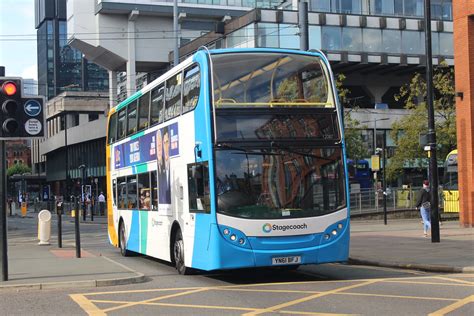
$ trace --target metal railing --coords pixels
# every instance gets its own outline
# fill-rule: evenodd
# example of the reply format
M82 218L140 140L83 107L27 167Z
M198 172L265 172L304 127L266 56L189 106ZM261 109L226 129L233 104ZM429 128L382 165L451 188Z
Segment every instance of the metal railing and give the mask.
M362 189L357 192L350 192L350 199L351 215L383 212L383 190L366 189ZM404 188L387 188L386 195L387 211L415 209L418 195L420 188L402 189ZM442 210L443 206L443 194L440 190L439 199L439 210Z

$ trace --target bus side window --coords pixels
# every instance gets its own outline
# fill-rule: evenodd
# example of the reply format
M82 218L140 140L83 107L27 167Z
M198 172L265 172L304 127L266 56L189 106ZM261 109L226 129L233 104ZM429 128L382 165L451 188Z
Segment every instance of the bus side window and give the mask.
M125 177L121 177L117 179L118 185L118 205L117 203L118 209L126 209L127 205L127 200L126 183L126 179Z
M179 73L166 81L166 91L165 96L166 94L165 104L166 108L165 115L165 120L168 120L180 115L181 109L181 87L182 77L181 73Z
M138 199L137 192L137 180L135 175L131 176L127 176L127 196L128 204L126 208L129 209L136 209L137 207L137 197Z
M199 66L195 65L195 66L185 71L185 77L183 87L183 114L194 109L197 104L199 96L200 90L200 75Z
M150 210L151 208L151 198L150 185L149 181L150 181L149 173L140 173L142 174L138 174L138 187L140 195L139 198L139 209L142 210Z
M139 99L138 104L138 129L139 131L144 129L148 127L149 125L149 117L150 97L150 93L148 92Z
M129 135L135 133L137 130L137 102L133 102L128 105L127 125L127 130L128 128L127 135Z
M150 174L151 195L152 203L152 210L154 211L158 211L158 190L157 173L156 171L152 171Z
M151 93L151 99L150 120L150 125L152 125L163 122L164 94L164 85L160 85L159 87L153 89Z
M112 191L113 195L113 201L116 206L118 206L117 195L117 179L113 179L113 189L112 187L113 193Z
M109 122L108 135L108 144L111 144L117 140L117 113L114 113L110 118Z
M195 212L210 213L210 200L209 181L209 177L208 162L203 163L189 164L188 167L188 185L189 207L190 212Z
M125 137L126 135L126 108L123 108L118 114L118 132L117 139L121 139Z

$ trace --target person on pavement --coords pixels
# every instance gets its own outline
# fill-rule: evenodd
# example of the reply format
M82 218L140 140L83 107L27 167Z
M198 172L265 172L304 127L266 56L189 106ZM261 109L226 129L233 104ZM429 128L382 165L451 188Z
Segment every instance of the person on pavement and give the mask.
M431 198L430 189L428 180L424 180L422 189L419 192L416 206L420 211L421 216L423 221L423 225L424 235L426 238L428 235L428 233L431 229L430 213L431 209L431 203L430 205Z
M101 216L104 215L105 205L105 195L104 197L103 193L102 191L98 197L99 207L99 211Z

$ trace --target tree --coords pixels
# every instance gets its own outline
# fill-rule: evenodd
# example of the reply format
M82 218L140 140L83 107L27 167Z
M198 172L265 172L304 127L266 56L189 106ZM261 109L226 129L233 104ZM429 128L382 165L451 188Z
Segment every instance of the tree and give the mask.
M415 168L421 169L426 168L426 162L423 163L426 154L419 144L419 139L420 133L427 133L428 127L428 119L426 99L426 85L425 76L416 72L410 82L400 88L400 93L394 97L398 101L405 102L405 108L409 110L409 114L393 124L391 134L397 148L387 167L387 175L390 179L394 179L403 172L403 168L406 161L410 161ZM452 149L456 148L456 129L454 75L454 69L443 63L434 68L433 84L434 94L435 125L438 148L438 159L444 160L444 158Z
M21 174L31 172L31 168L26 165L19 163L17 164L15 164L7 169L7 176L9 177L15 174Z
M351 117L351 111L344 111L344 134L346 147L347 157L350 159L357 160L365 158L369 155L360 131L365 127L361 125L359 121ZM349 97L348 97L350 93L349 89L343 87L343 82L346 78L345 75L340 73L336 78L336 86L341 104L343 105L343 109L349 107ZM353 106L350 110L356 110Z

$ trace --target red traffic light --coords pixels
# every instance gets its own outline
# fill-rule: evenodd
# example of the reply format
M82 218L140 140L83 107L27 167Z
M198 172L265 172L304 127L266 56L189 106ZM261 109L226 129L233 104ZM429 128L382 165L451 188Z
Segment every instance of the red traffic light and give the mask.
M17 87L15 83L10 81L6 81L2 86L2 89L3 93L7 95L7 96L11 96L17 93Z

